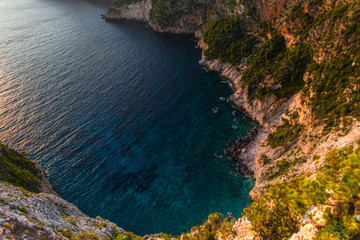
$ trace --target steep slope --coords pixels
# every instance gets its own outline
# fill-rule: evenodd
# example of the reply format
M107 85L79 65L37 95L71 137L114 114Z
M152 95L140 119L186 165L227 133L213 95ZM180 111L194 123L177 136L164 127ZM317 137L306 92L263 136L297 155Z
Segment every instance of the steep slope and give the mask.
M336 0L332 1L318 0L261 0L257 1L245 0L219 0L215 2L207 2L206 19L198 22L195 36L199 37L199 46L203 52L200 63L208 70L217 72L229 81L234 91L230 99L233 106L246 113L259 124L257 133L250 143L242 146L234 146L225 151L233 161L235 158L240 166L245 164L254 174L256 184L250 196L257 201L278 181L288 182L306 172L308 177L314 179L317 173L326 163L326 153L333 148L344 148L355 145L360 136L360 112L359 108L360 88L360 5L358 0ZM293 239L310 239L314 237L314 231L308 237L304 235L294 235ZM248 225L246 220L238 220L237 227ZM169 17L172 6L169 1L168 10L164 16ZM150 18L149 23L155 30L162 31L153 26ZM280 239L275 235L269 239ZM287 234L293 233L294 229Z
M203 225L193 227L190 232L176 238L183 239L356 239L360 232L359 184L360 180L360 149L357 141L360 137L360 4L358 0L280 0L256 1L246 0L196 1L174 0L141 1L137 0L115 0L105 16L106 19L133 19L148 22L153 29L160 32L193 33L199 38L199 45L203 52L201 63L208 70L217 72L231 83L234 93L230 98L231 103L259 123L256 135L246 145L230 147L225 153L240 166L246 165L254 174L255 186L251 193L254 203L247 209L244 217L236 220L213 213ZM55 194L44 174L36 165L6 146L0 145L0 180L11 184L0 184L0 235L4 238L53 239L96 239L105 237L123 239L137 238L105 220L88 218L76 208ZM172 235L158 235L164 239L173 239Z
M115 238L124 236L125 232L114 224L99 217L95 218L90 218L83 213L76 207L72 204L66 201L57 195L48 181L47 181L43 170L33 162L24 157L25 154L21 154L3 144L0 144L0 162L1 166L0 173L0 239L7 239L86 239Z
M257 12L250 15L233 13L229 16L217 18L209 23L199 44L204 52L201 63L210 70L217 71L231 82L235 92L230 99L234 106L243 110L260 123L261 128L257 136L247 147L243 148L239 157L255 172L256 186L251 195L255 197L255 192L264 192L266 185L270 185L278 178L288 179L304 170L315 173L317 168L321 166L323 158L327 150L335 146L344 148L358 140L359 126L358 86L359 82L359 4L355 1L334 1L330 3L319 1L287 1L284 8L279 10L276 5L269 2L248 6L248 9L257 8ZM213 39L220 40L217 34L226 39L228 35L232 35L231 40L222 44L216 44ZM317 162L312 161L314 155L321 157ZM235 35L239 30L244 32L239 38ZM289 159L285 162L281 160L283 155ZM231 54L227 53L229 46L233 49ZM245 51L247 47L253 48L248 54L249 50Z
M153 29L159 32L165 32L189 34L194 33L196 29L206 21L207 1L183 1L173 0L169 1L159 0L155 1L149 0L145 0L141 1L137 0L129 0L125 1L121 0L115 0L110 7L104 17L108 20L119 20L123 19L143 21L148 23Z

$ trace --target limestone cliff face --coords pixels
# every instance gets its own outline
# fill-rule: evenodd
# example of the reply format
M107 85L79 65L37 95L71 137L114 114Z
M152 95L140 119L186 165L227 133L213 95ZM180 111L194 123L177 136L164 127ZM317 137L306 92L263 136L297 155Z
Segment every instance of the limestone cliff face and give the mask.
M195 32L199 27L200 26L206 22L206 14L207 10L206 8L202 8L190 14L182 16L174 25L174 26L161 25L155 21L150 19L149 24L155 31L160 32L165 32L181 34L194 34Z
M123 5L119 7L115 6L110 7L107 13L104 15L105 19L110 20L122 20L120 19L134 20L148 22L149 20L149 15L152 4L151 0L143 0L145 1L136 2L132 4L128 5Z
M277 98L273 93L261 100L257 98L250 100L248 86L243 84L242 75L247 67L245 61L236 67L228 63L215 59L210 59L204 54L208 47L201 37L202 32L198 30L197 34L200 39L198 45L203 51L202 58L200 62L207 70L217 72L230 82L234 92L229 98L232 105L245 113L259 123L259 131L255 138L245 147L241 150L240 159L254 172L255 184L250 196L255 198L265 192L267 188L277 180L286 181L303 172L316 173L317 169L323 165L325 153L334 147L341 148L354 144L360 136L359 122L354 120L351 124L342 130L335 130L328 134L324 134L324 125L314 125L315 118L312 110L305 98L302 91L288 98ZM299 34L294 34L296 26L285 17L293 6L298 6L302 1L290 0L280 1L256 1L257 17L262 21L267 21L284 36L287 48L292 48L299 40ZM283 123L282 119L293 121L289 116L293 114L298 114L298 123L303 125L304 129L297 140L275 148L269 146L268 141L269 134L274 133ZM327 24L310 33L309 41L313 47L314 52L324 53L314 55L315 61L321 62L332 57L335 51L327 49L329 45L325 45L320 39L326 38ZM291 172L271 179L269 176L283 170L278 168L280 162L285 159L291 166ZM230 5L226 11L226 5L218 4L221 9L229 15L237 14ZM316 14L314 8L306 1L301 3L306 7L304 11L308 13L312 11ZM304 73L304 83L313 81L308 71ZM254 21L243 18L244 24L254 24ZM323 6L318 7L318 11L329 6L326 0ZM313 161L313 155L321 156L317 161ZM342 41L343 37L337 37L338 41ZM265 156L268 162L263 161ZM211 18L217 18L212 14ZM342 28L340 23L338 28ZM332 33L335 37L337 33ZM299 159L303 159L300 164Z
M341 51L334 47L335 43L341 46L348 46L357 39L355 35L342 36L343 32L351 26L351 22L339 21L340 15L334 19L325 13L334 9L333 15L342 9L337 7L346 2L353 5L354 1L346 0L331 1L263 0L259 1L217 1L209 3L207 10L201 9L183 17L172 26L161 24L150 19L145 20L157 32L194 33L199 40L198 44L203 52L200 64L209 71L214 71L229 81L234 92L229 99L232 105L259 123L257 134L249 144L239 149L238 160L245 164L254 173L255 185L250 195L254 200L265 192L276 180L287 181L303 172L308 172L313 179L318 169L323 166L326 152L333 148L343 148L354 144L360 137L360 122L351 116L343 116L342 120L349 118L350 124L342 124L328 132L324 123L317 121L311 102L316 94L311 85L316 80L310 70L306 67L302 79L304 84L303 89L282 97L278 97L274 94L268 94L261 98L249 96L249 85L244 84L242 77L248 67L246 58L242 59L241 63L236 65L211 57L206 56L207 45L202 37L209 21L223 19L228 16L239 16L246 30L253 33L260 41L257 47L267 39L272 39L271 31L279 32L285 40L286 48L291 50L300 44L309 47L313 53L311 61L318 63L325 63L347 51L351 56L352 52L343 47ZM284 126L284 121L304 126L297 138L279 146L269 146L269 136L275 133L279 127ZM251 226L245 219L241 219L233 226L237 234L235 239L254 239L255 234L250 231ZM313 223L303 222L299 232L293 235L291 239L312 239L318 230ZM273 89L282 88L281 84L271 84L276 81L270 73L258 87L269 86ZM344 95L348 94L346 101L350 101L352 93L351 89L358 89L357 84L343 91ZM348 17L353 19L360 19L353 14L360 9L355 7L353 11L348 11ZM352 66L358 66L358 60L353 60ZM315 21L317 16L323 13L321 20ZM302 30L312 28L312 30L304 34ZM351 80L360 76L350 76ZM240 234L245 229L248 234ZM310 19L315 19L312 24Z
M153 5L152 0L143 0L145 1L140 1L129 4L117 5L114 2L103 17L107 20L119 20L123 19L132 20L142 21L147 23L157 32L165 32L181 34L193 34L200 26L206 22L206 17L207 7L201 7L192 11L186 11L184 6L184 9L177 9L178 13L174 13L172 8L168 6L168 10L161 10L165 12L161 14L166 14L172 19L164 21L173 21L172 16L173 14L177 16L181 15L179 18L170 24L168 22L164 23L162 19L158 19L150 16Z
M65 239L73 237L80 234L93 234L100 238L109 237L114 237L125 232L123 230L107 220L102 219L99 217L95 218L90 218L80 211L77 207L58 196L51 193L32 193L25 190L10 185L0 184L0 239Z
M270 94L263 98L250 98L248 85L244 84L242 77L247 68L246 59L236 66L220 60L208 57L205 53L208 47L201 36L205 27L196 32L199 39L199 46L203 51L202 58L200 62L207 70L217 72L230 83L234 92L229 98L234 107L241 110L259 123L258 132L249 144L240 150L239 161L243 162L254 174L255 185L250 194L251 198L255 199L263 194L277 181L288 181L302 173L307 173L311 178L315 178L317 172L325 163L325 156L328 151L334 148L340 149L351 146L356 146L356 142L360 137L360 122L353 116L344 116L343 119L349 119L349 123L340 123L337 128L332 128L330 132L324 123L318 120L312 102L317 93L311 90L311 85L317 80L308 68L303 75L304 88L299 92L283 98ZM253 26L258 20L265 21L284 36L286 48L291 49L299 45L299 41L304 41L314 53L312 60L321 64L327 63L347 51L351 55L353 51L346 50L338 51L334 49L328 39L332 42L339 42L343 47L354 43L358 39L350 33L350 37L340 37L343 31L351 24L332 19L321 23L307 35L300 32L307 26L301 26L306 20L319 15L321 11L329 11L331 5L330 1L325 1L319 6L311 6L309 1L256 1L257 14L254 21L246 17L242 18L244 25L249 24ZM289 239L314 239L317 232L326 226L326 222L322 218L324 211L324 205L310 211L312 215L318 216L311 221L305 216L299 223L299 231L293 234ZM279 127L284 126L284 119L292 124L301 124L303 128L297 138L280 146L272 147L269 143L269 134L275 134ZM352 98L351 94L357 94L349 89L356 88L356 84L344 90L342 94L349 94L346 99L347 103ZM239 231L235 239L257 239L249 233L243 236ZM338 10L344 1L338 1L335 6ZM336 26L330 35L328 31L331 25ZM359 79L354 70L351 79ZM357 60L349 62L352 66L357 66ZM358 52L358 44L355 43L353 49ZM291 21L291 13L296 16ZM268 82L273 82L270 75ZM349 17L353 11L348 11ZM268 38L273 37L268 33ZM230 8L226 12L232 12ZM216 19L215 15L210 18ZM256 27L252 30L257 31Z

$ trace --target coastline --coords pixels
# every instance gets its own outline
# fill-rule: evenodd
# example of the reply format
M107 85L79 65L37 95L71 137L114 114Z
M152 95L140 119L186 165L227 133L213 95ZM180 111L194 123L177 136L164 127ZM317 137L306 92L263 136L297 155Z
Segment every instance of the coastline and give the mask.
M325 173L324 169L333 167L338 177L335 181L346 181L345 175L352 179L357 179L360 159L360 118L350 112L345 115L337 115L339 122L329 127L323 118L316 115L315 105L310 104L315 93L310 85L312 82L320 81L308 67L313 60L320 65L326 61L326 56L311 55L313 59L309 58L301 80L305 87L282 94L273 90L288 86L283 84L286 80L277 80L275 74L266 72L263 82L249 83L243 74L251 65L251 60L247 63L246 56L239 61L228 60L234 64L221 61L223 52L215 47L218 58L205 56L208 47L202 37L205 25L197 29L192 26L187 28L189 15L183 16L181 22L169 27L165 27L151 21L149 16L153 1L148 0L137 0L117 10L123 15L101 15L106 20L118 20L125 19L146 22L155 32L162 32L194 34L202 54L199 63L207 72L215 72L231 86L232 94L221 107L222 112L231 113L232 107L250 118L256 125L248 131L249 136L242 138L236 137L231 146L225 144L224 154L217 153L213 156L231 161L230 167L242 173L246 179L249 175L254 176L254 184L247 182L252 189L249 196L253 203L249 202L248 191L241 196L236 195L237 199L246 199L245 216L227 221L233 216L211 213L203 225L193 226L189 232L176 236L162 234L146 235L142 237L126 232L115 224L100 217L90 218L75 206L60 197L48 180L47 173L35 163L35 171L17 176L36 177L34 181L27 182L40 185L33 191L28 185L11 180L7 183L5 170L5 182L0 182L0 238L55 239L77 239L166 240L213 239L220 240L288 239L293 240L319 238L324 233L334 233L330 228L347 226L340 222L332 223L331 218L335 217L340 219L344 216L357 228L354 239L359 236L360 217L358 207L353 207L354 196L359 192L353 181L346 185L323 183L333 176L330 171ZM297 43L293 36L280 32L285 43L284 51L292 51L291 45ZM349 98L353 92L360 92L359 85L340 92ZM141 213L141 218L147 221L137 226L146 227L152 219ZM228 117L227 128L232 121L238 123L242 120L231 118L231 114L223 114ZM1 150L0 156L6 158L9 148L5 145ZM203 194L215 202L219 208L219 200L207 194ZM15 162L21 170L28 170L26 165ZM207 178L206 186L217 189ZM256 56L256 49L263 49L259 43L259 48L253 49L251 57ZM78 207L83 203L91 206L91 202L80 200ZM288 22L274 28L281 31ZM292 214L292 210L295 214L283 222L283 217ZM215 166L213 162L206 162L203 166ZM274 35L270 34L264 42L269 42ZM314 29L313 36L319 35L319 29ZM292 67L291 64L281 62L284 67ZM214 15L210 12L207 18L208 22ZM350 65L354 66L358 65L356 58ZM225 136L235 132L229 128ZM229 206L237 206L231 198ZM223 96L228 96L230 91L225 85L221 86L229 90ZM230 191L236 194L240 186ZM120 223L126 229L130 229L124 222ZM227 4L216 2L221 8ZM198 21L197 17L190 17L191 21ZM244 84L252 84L256 89L248 87ZM128 222L132 215L128 214L125 218ZM315 191L319 185L323 192ZM326 115L331 121L335 118L330 115ZM209 146L205 147L208 151L215 148ZM261 68L255 68L256 73L261 72ZM16 153L26 159L24 153ZM344 196L353 190L352 196ZM171 198L166 198L166 202L173 202ZM106 217L106 212L97 213ZM288 225L294 228L287 232ZM355 172L344 171L344 167ZM210 171L212 177L216 168ZM222 194L222 201L228 198ZM177 218L174 225L180 225ZM357 103L351 103L354 107L358 107ZM351 187L351 191L341 192ZM221 139L217 133L214 138ZM233 116L239 114L233 110ZM117 173L116 178L123 177ZM268 59L266 55L260 59ZM206 16L207 12L199 14ZM209 56L215 56L209 51ZM272 60L269 65L275 65ZM204 77L205 85L208 79ZM237 176L232 171L231 176ZM200 181L194 181L199 186ZM221 102L226 98L220 97ZM231 16L232 12L225 12ZM300 131L296 129L300 124ZM211 102L210 109L214 106ZM198 91L194 95L200 95Z

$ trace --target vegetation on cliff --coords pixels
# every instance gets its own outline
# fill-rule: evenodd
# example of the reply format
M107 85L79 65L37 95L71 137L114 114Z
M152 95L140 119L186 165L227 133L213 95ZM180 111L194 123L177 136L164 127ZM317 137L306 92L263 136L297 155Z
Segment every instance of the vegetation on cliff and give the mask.
M278 33L274 33L271 38L267 40L259 47L255 49L253 54L247 62L247 67L243 75L242 80L243 84L249 86L249 94L250 100L257 98L261 99L274 93L279 98L289 97L299 91L304 85L303 77L307 65L311 56L311 52L308 47L301 44L297 45L294 49L290 49L285 46L285 40L283 36Z
M282 183L278 182L270 187L268 192L253 202L251 206L246 210L246 215L251 221L254 229L262 239L286 239L299 230L299 222L311 208L313 206L326 205L326 210L324 216L326 220L326 226L318 232L316 239L350 239L360 232L360 223L356 221L355 216L360 214L360 188L359 184L360 180L360 148L355 149L351 146L343 150L335 149L329 152L326 156L326 164L318 171L316 179L307 178L306 174L293 178L289 183Z
M302 90L307 99L308 104L312 107L315 117L319 123L323 121L328 126L337 126L347 115L360 119L359 105L360 95L359 87L360 81L359 59L360 51L360 23L359 4L355 1L334 1L330 4L320 1L302 1L292 6L283 18L279 19L277 27L272 28L270 23L257 20L256 28L251 20L259 18L254 14L245 14L246 17L235 14L231 16L223 17L209 22L203 36L203 40L208 46L205 53L209 59L218 59L224 62L228 62L237 67L247 58L245 64L246 68L242 77L243 86L249 86L249 101L257 98L261 100L274 93L279 99L289 97ZM287 44L284 37L283 28L287 29L287 35L292 37L294 44ZM252 29L246 29L247 22L251 22ZM308 73L309 78L304 79L304 73ZM260 39L267 39L255 46ZM246 33L251 31L251 35Z
M196 1L168 0L153 0L150 18L161 26L174 26L182 17L208 5L215 16L210 16L203 34L203 41L208 45L205 54L210 59L218 59L222 62L231 64L242 73L242 86L248 89L249 102L256 99L261 101L272 95L276 96L277 100L288 99L296 93L301 92L303 103L310 107L314 125L324 125L324 135L332 129L350 125L353 120L360 120L360 13L359 0L341 0L328 1L320 0L290 1L290 7L270 21L260 15L261 1L251 4L245 4L246 12L229 14L223 10L224 6L232 8L250 1L241 1L221 0L215 3ZM325 165L310 179L310 173L304 173L288 182L277 182L268 188L267 192L255 200L249 208L245 210L245 216L251 220L253 228L261 239L287 239L301 228L301 219L311 218L310 210L314 207L325 206L324 218L327 223L317 232L316 239L351 239L360 232L360 225L355 216L360 215L360 149L351 146L343 150L335 149L326 154ZM182 240L193 239L210 240L222 238L227 239L234 237L233 225L234 220L216 213L210 215L204 224L192 228L190 232L182 235ZM267 142L273 149L295 141L302 133L305 127L296 118L284 119L276 130L268 135ZM267 176L262 176L264 180L273 181L289 171L290 167L311 160L303 157L295 157L290 160L283 156L274 164L267 168ZM25 188L25 181L12 178L18 165L4 161L8 169L3 181L8 181ZM115 0L113 5L118 7L140 1L138 0ZM139 239L136 235L126 234L117 237L122 240ZM29 168L20 168L30 176L37 174ZM320 156L315 154L312 160L316 161ZM265 155L266 164L271 161ZM164 236L165 240L173 236Z
M39 170L36 168L35 163L29 160L24 156L27 154L23 153L21 154L1 143L0 144L0 181L9 183L23 188L29 191L34 192L39 192L40 188L41 180L37 177L39 174Z
M182 240L205 240L226 239L232 239L236 233L232 229L232 225L236 220L230 216L226 217L219 213L213 213L208 216L207 222L206 220L204 224L197 226L191 227L191 232L182 235Z
M180 0L152 0L152 7L150 11L150 19L156 23L161 26L167 26L171 27L175 25L184 15L190 14L201 8L207 7L207 1L191 0L184 1Z
M133 4L135 4L142 1L143 0L114 0L111 5L108 9L107 13L110 14L115 14L119 13L119 10L121 7Z
M206 56L212 59L218 59L223 62L231 63L232 65L236 65L240 64L242 59L247 57L251 54L254 47L258 42L257 38L247 33L243 26L241 19L237 16L228 16L228 17L221 19L214 20L207 23L206 29L203 35L203 40L208 44L208 48L205 52Z
M264 12L267 4L263 1L255 3L256 8L239 14L234 12L228 16L219 14L208 23L203 36L203 41L208 44L205 53L208 59L218 59L222 62L230 63L242 73L241 82L243 87L248 90L248 100L264 100L271 95L276 95L278 103L300 92L302 103L310 108L313 127L321 125L323 137L331 131L343 130L343 134L347 134L348 128L354 120L360 120L359 104L360 96L360 37L360 6L358 1L335 1L309 0L305 1L284 1L283 11L278 13L275 6L268 7L275 12ZM312 207L321 205L328 206L325 213L326 225L317 234L316 239L350 239L360 232L360 226L354 216L359 214L358 191L360 155L360 150L349 148L342 150L333 150L327 154L325 166L319 170L316 179L308 178L311 173L306 173L286 183L277 182L248 208L246 215L252 222L254 229L262 239L286 239L299 230L299 223ZM288 118L281 121L276 130L269 134L266 142L271 148L287 145L287 150L307 128L296 119ZM261 178L264 182L279 179L293 167L312 160L302 156L294 156L289 160L284 155L266 169ZM245 35L249 31L256 39L257 43L245 54L239 50L248 46ZM272 162L266 155L263 161L264 165ZM221 4L228 4L228 9L232 9L234 5L221 0ZM321 157L315 153L313 162ZM275 1L270 1L269 5L275 4ZM277 17L269 20L273 14ZM236 19L241 27L236 26ZM304 135L303 140L308 138Z
M275 132L269 134L267 140L269 145L274 148L281 146L285 146L284 145L293 141L297 139L303 130L304 129L304 125L299 123L298 121L299 115L296 111L294 113L289 116L288 114L289 119L283 118L281 119L282 123L282 125L278 126Z

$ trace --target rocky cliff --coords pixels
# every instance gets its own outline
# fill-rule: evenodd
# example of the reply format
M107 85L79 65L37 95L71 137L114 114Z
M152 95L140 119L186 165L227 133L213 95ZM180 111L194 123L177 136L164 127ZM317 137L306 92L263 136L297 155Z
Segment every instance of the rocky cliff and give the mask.
M284 40L283 50L273 59L272 70L254 79L249 73L255 75L263 69L250 66L252 59L258 56L250 56L248 60L240 55L238 62L229 63L226 59L219 59L221 52L216 56L206 56L209 51L209 47L203 37L199 41L199 45L203 52L200 63L208 70L217 72L231 83L234 93L230 98L230 102L259 123L259 130L252 142L242 149L238 157L243 162L255 173L256 185L250 196L255 197L256 192L263 193L269 185L281 178L273 176L269 182L270 169L275 172L280 172L277 165L285 156L289 162L296 158L304 158L301 164L293 163L297 166L291 166L291 174L284 174L290 177L295 176L302 171L308 171L315 173L317 168L322 166L322 160L327 150L337 147L341 148L354 144L360 136L358 117L357 113L344 110L338 118L331 116L331 120L324 124L323 119L328 120L332 109L327 109L328 116L313 109L323 108L322 103L313 104L317 94L324 94L315 81L324 81L319 79L313 78L311 65L323 64L326 68L332 60L338 58L346 58L342 55L351 54L348 50L359 52L358 33L347 30L351 25L355 30L358 26L354 21L359 18L359 6L357 1L335 1L331 2L315 1L260 1L246 7L254 12L247 15L245 9L244 14L233 11L228 7L228 16L239 16L239 23L245 26L243 31L251 31L259 40L258 46L253 48L254 53L258 49L268 51L265 47L261 49L267 41L271 41L276 32L280 33ZM357 82L359 78L357 57L353 54L346 67L350 68L343 81L349 86L339 89L328 89L334 93L357 88ZM312 56L302 65L293 65L280 59L289 51L301 51L301 48L310 48ZM285 140L275 144L269 143L286 121L289 128L294 125L301 126L301 130L294 139L286 140L286 136L279 136ZM348 100L331 99L331 93L327 98L328 104L343 104L345 108L350 107L350 98L356 98L357 92L350 90ZM336 50L336 46L329 44L329 39L348 46L347 50ZM299 84L299 88L293 89L286 81L294 81L292 74L299 74L297 81L290 84ZM346 20L336 15L341 11L348 16ZM224 19L217 13L209 17L213 19ZM315 164L312 160L313 156L319 154L320 158ZM303 68L301 73L294 72L291 68ZM312 88L317 88L318 93L306 93ZM264 64L260 57L255 64ZM324 30L329 28L330 23L334 32ZM223 9L225 4L215 4L221 6L217 9ZM281 71L281 75L276 76L277 70ZM295 60L301 56L290 56ZM216 51L225 51L219 47ZM214 41L208 37L210 44ZM293 133L289 129L288 136ZM282 174L281 179L287 179ZM285 74L290 76L287 80ZM338 81L334 79L334 85ZM278 67L276 61L280 62ZM251 71L251 67L256 69ZM352 81L348 79L358 79ZM333 72L342 70L338 69Z
M200 63L208 70L217 72L231 84L234 93L230 98L231 104L259 123L256 135L245 145L232 147L226 151L230 160L235 161L240 165L246 165L254 174L255 186L250 195L258 205L262 201L263 197L277 181L288 182L304 173L311 179L315 179L320 169L326 166L327 152L334 148L345 149L356 145L356 141L360 138L360 123L359 98L360 74L359 70L360 40L360 9L358 0L307 0L303 1L291 0L262 0L258 1L244 0L221 0L213 2L200 2L208 7L191 22L191 31L187 31L188 22L179 23L174 6L170 0L162 14L166 19L175 12L174 21L163 21L160 28L147 20L154 30L161 32L175 23L177 30L168 30L172 32L181 33L183 28L185 32L194 32L199 39L199 46L203 52ZM293 234L292 239L312 239L326 224L318 224L302 221L302 228L297 218L298 225L289 231L286 236ZM249 229L246 220L239 220L233 229ZM345 236L335 231L327 236ZM269 239L281 239L274 233ZM248 234L240 239L245 239L252 234Z
M237 220L212 213L203 225L193 227L190 232L177 237L182 240L192 239L355 239L360 237L360 176L359 172L360 166L360 69L360 5L358 0L280 0L263 0L257 1L241 0L200 1L164 0L143 1L135 0L115 0L104 17L109 20L130 19L147 22L157 32L194 33L199 39L199 46L203 52L200 63L208 70L217 72L229 81L234 91L230 99L231 104L258 122L257 133L246 144L234 146L225 151L231 161L244 165L254 173L255 186L250 195L255 201L245 212L245 216ZM18 153L1 145L1 156L6 158L1 181L12 184L0 184L0 214L1 236L6 239L22 238L31 239L97 239L105 237L123 239L139 238L100 218L88 218L75 207L56 195L46 179L44 173ZM15 167L11 162L14 158L23 160ZM161 235L157 238L170 239L176 237Z
M69 239L93 239L109 237L114 237L125 234L123 230L112 223L99 217L95 218L90 218L83 213L75 206L56 195L49 193L33 193L23 189L10 185L4 184L0 184L0 227L1 225L0 236L1 239Z
M31 239L36 240L49 239L95 239L110 238L114 239L124 236L125 231L112 223L99 217L95 218L90 218L80 211L77 207L58 196L51 185L46 178L44 171L37 165L24 157L25 154L21 154L3 144L0 144L0 162L1 166L0 175L0 239Z
M229 101L259 123L258 133L249 144L234 150L238 159L254 172L255 186L250 194L255 201L255 206L265 201L262 212L271 204L268 191L279 181L288 182L304 173L311 179L315 179L319 172L327 163L327 152L334 148L342 149L355 146L360 136L359 116L357 108L359 73L359 1L264 1L250 2L243 1L245 9L242 14L229 5L227 15L213 11L206 26L202 28L202 35L199 44L203 51L201 63L207 70L217 72L231 82L234 92ZM265 223L258 220L253 226L264 239L281 239L276 234L289 237L293 233L292 239L311 239L328 234L336 239L345 239L346 234L335 232L326 234L318 231L326 228L325 219L315 223L304 223L300 229L299 219L294 218L297 226L286 234L267 229ZM259 216L266 218L265 214L251 210L248 216L254 220ZM216 3L214 9L224 9L224 3ZM258 40L252 46L248 40L254 37ZM249 45L252 49L249 55L245 50ZM325 212L320 210L319 216ZM218 47L220 42L224 47ZM285 193L279 197L285 198ZM260 232L265 229L270 232Z
M132 3L128 5L122 5L112 4L112 5L109 9L105 15L105 19L110 20L122 20L120 19L134 20L146 22L149 22L150 17L149 19L150 9L152 8L152 4L151 0L144 0L146 1L141 1Z
M199 1L195 3L178 1L175 0L171 1L160 1L162 0L154 1L149 0L141 1L131 1L131 2L116 0L112 4L104 16L106 20L119 20L124 19L141 21L146 22L157 32L165 32L187 34L192 34L206 21L207 3Z

